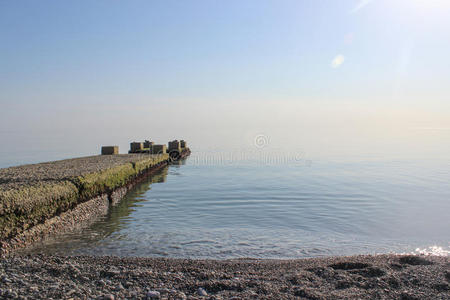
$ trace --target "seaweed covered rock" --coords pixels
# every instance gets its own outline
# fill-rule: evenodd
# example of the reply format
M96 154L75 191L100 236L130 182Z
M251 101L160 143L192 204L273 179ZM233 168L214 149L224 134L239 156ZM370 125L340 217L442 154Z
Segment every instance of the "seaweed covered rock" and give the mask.
M159 164L164 161L168 160L170 155L166 154L160 154L158 155L149 155L148 158L145 158L141 160L135 162L134 165L135 170L138 175L141 174L147 170Z
M104 193L108 193L119 187L126 185L129 182L135 177L136 173L135 169L131 163L126 164L100 171L78 176L70 180L79 188L80 196L81 200L86 200L94 197Z
M0 239L8 238L61 212L69 209L77 203L79 196L77 187L72 183L68 181L52 181L48 182L44 181L27 186L22 186L17 189L8 188L4 189L0 189Z

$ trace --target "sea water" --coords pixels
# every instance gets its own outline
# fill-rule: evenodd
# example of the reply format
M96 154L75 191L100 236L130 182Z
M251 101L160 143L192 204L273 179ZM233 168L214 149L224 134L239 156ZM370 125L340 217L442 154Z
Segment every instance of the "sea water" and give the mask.
M27 251L77 255L81 254L131 256L199 258L232 258L247 257L270 258L295 258L363 254L390 253L429 253L448 255L450 247L450 166L440 161L371 160L320 160L310 161L301 159L273 160L265 158L233 160L229 158L220 160L202 160L195 152L187 160L164 168L132 189L119 204L111 208L107 215L99 219L89 227L41 243Z

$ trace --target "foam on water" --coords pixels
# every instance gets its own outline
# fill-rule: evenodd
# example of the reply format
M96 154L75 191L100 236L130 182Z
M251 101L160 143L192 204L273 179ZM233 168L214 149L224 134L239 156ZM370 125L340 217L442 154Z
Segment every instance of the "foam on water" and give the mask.
M416 248L415 251L412 252L412 254L416 254L430 256L428 255L437 256L443 256L445 257L450 256L450 246L445 248L443 247L434 245L426 248L420 249L422 248Z

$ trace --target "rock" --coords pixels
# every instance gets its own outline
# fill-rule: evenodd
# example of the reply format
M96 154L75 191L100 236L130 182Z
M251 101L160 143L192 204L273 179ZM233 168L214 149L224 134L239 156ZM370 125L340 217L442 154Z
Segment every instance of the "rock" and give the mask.
M200 296L207 296L208 294L204 289L200 287L199 289L198 287L197 294Z
M8 293L11 298L18 298L18 296L17 292L10 290L9 293Z
M139 293L137 291L133 290L131 291L129 291L129 297L131 297L133 299L138 298Z
M8 278L4 276L2 279L3 283L9 284L7 283L13 283L11 282L13 281Z
M104 280L100 280L96 283L101 286L105 286L106 284Z
M174 299L179 300L185 300L187 299L186 295L182 292L176 292L174 296Z
M133 286L133 282L127 281L125 284L126 287L129 288Z
M162 294L166 294L170 293L170 290L166 288L162 288L157 290Z
M81 273L80 272L80 270L76 267L73 265L69 265L69 270L74 273L77 274Z
M156 291L148 291L146 297L147 295L147 299L159 299L160 297L160 292Z
M115 296L111 294L106 294L100 297L102 298L99 299L108 300L115 300Z
M109 270L105 273L109 276L112 277L118 275L120 275L120 270L114 269L113 268Z
M31 286L29 289L29 290L34 292L39 291L38 287L36 286Z

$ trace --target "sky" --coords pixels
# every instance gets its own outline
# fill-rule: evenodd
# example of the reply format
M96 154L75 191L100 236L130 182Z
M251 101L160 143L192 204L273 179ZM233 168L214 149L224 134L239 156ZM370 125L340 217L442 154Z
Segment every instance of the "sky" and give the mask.
M127 151L129 142L150 139L158 143L182 137L196 150L239 149L255 147L255 137L264 136L267 149L300 149L310 157L344 156L361 155L383 157L449 158L450 146L450 2L445 0L355 0L205 1L0 1L0 166L77 156L98 154L102 145L119 145L122 153Z

